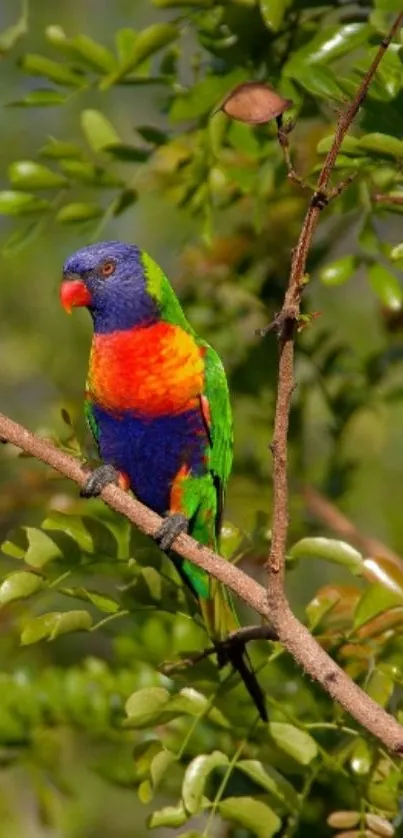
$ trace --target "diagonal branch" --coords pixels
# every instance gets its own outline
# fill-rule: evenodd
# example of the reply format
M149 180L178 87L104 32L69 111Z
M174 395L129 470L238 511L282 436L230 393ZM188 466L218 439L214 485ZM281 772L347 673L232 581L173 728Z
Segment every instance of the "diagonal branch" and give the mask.
M394 753L403 757L403 729L398 722L358 687L318 644L303 625L295 618L283 597L282 619L278 621L279 635L282 643L309 676L319 682L323 687L344 709ZM187 535L180 535L175 542L175 552L202 568L225 585L266 620L272 624L272 615L268 605L265 589L241 570ZM0 437L47 464L81 487L87 482L88 474L75 459L6 417L0 413ZM143 532L154 537L162 521L160 517L131 496L115 486L110 485L102 491L102 498L108 506L123 515ZM260 626L255 629L246 629L245 640L261 635Z
M362 81L353 100L342 113L337 124L333 141L318 178L315 191L310 200L297 244L294 250L288 284L282 308L277 316L274 324L278 337L279 359L277 396L273 438L271 446L273 457L273 516L271 550L268 559L268 603L270 610L270 621L279 638L303 666L307 659L306 655L300 656L294 641L299 645L297 638L299 632L301 643L306 630L296 621L289 608L284 591L285 558L288 529L288 500L287 447L289 420L292 396L295 387L294 370L294 349L296 328L300 314L301 300L304 288L307 258L321 213L330 200L337 196L348 183L343 183L334 189L329 189L331 175L344 138L365 98L376 71L387 49L398 30L403 24L403 10L397 17L388 35L382 40L376 55ZM310 661L309 673L315 669L319 659L319 654ZM305 636L306 643L311 646L310 640Z

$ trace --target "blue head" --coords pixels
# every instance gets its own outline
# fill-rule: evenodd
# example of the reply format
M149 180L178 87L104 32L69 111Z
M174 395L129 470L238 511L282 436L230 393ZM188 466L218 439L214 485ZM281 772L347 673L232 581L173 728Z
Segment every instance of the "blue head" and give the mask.
M141 251L136 246L118 241L108 241L87 246L79 250L66 260L63 269L63 280L61 288L61 302L69 312L73 306L87 306L93 319L95 332L104 333L147 325L158 320L158 308L156 302L147 290L145 272L141 257Z

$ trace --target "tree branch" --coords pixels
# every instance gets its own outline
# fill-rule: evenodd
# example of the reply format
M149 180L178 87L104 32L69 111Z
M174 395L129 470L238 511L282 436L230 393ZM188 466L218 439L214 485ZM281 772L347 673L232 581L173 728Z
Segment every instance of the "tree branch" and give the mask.
M288 500L287 447L289 420L292 396L295 387L294 372L294 348L296 327L300 316L301 300L306 279L305 275L307 258L321 213L325 206L347 186L347 181L329 191L330 179L342 142L366 96L369 87L381 60L398 29L403 23L403 11L397 17L388 35L382 41L373 62L364 77L353 100L342 113L337 124L333 141L318 178L315 191L310 200L297 244L294 250L288 284L282 308L275 320L275 327L278 336L279 364L277 394L273 439L271 445L273 456L273 518L271 547L268 559L268 600L271 622L280 639L304 667L310 647L313 655L309 660L309 671L311 675L321 657L318 652L316 658L307 632L304 640L308 645L302 657L298 657L300 653L294 643L299 633L302 642L304 632L291 613L284 592L285 557L288 531Z
M309 676L318 681L331 696L342 705L345 710L395 754L403 757L403 729L398 722L378 705L352 681L318 644L303 625L295 618L283 596L282 619L276 621L281 629L278 634L282 643ZM265 589L240 569L186 535L180 535L174 543L176 553L191 561L230 588L233 592L271 624L272 615L268 605ZM82 487L88 479L88 474L75 459L6 417L0 413L0 434L2 438L50 466ZM143 532L153 537L161 524L162 519L130 495L115 486L111 485L103 489L101 497L108 506L123 515ZM262 636L262 627L245 629L244 640Z

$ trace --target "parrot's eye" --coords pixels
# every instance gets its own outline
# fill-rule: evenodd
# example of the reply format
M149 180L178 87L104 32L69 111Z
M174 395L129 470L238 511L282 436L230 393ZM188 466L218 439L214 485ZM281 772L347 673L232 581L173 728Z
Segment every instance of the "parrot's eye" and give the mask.
M113 274L116 268L116 263L112 260L107 260L100 266L99 270L99 274L104 277L108 277Z

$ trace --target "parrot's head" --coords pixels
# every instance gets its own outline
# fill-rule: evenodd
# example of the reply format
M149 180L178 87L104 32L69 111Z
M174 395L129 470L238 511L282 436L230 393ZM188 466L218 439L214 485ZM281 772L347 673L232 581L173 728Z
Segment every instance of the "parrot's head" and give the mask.
M106 332L126 329L150 323L158 319L158 305L147 289L144 267L141 258L141 251L134 245L116 241L110 241L89 245L75 252L64 264L60 296L63 307L70 312L72 307L85 306L90 310L96 332Z

